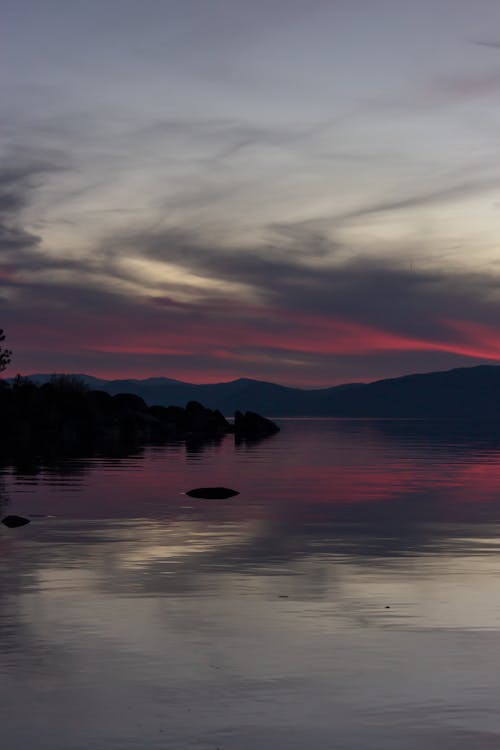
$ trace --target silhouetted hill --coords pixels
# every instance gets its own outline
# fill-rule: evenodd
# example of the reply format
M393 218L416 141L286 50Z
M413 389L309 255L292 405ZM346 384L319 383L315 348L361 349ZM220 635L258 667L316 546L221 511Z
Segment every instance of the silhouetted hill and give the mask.
M366 384L357 383L312 390L293 388L251 379L240 379L226 383L196 385L165 378L151 378L144 380L99 380L86 375L80 376L93 388L98 388L112 394L127 392L141 396L147 404L173 405L182 406L192 400L199 401L211 409L217 409L228 415L235 411L252 410L272 417L287 416L385 417L403 418L424 417L461 417L500 418L500 366L477 366L382 380ZM49 379L49 375L30 376L39 383Z

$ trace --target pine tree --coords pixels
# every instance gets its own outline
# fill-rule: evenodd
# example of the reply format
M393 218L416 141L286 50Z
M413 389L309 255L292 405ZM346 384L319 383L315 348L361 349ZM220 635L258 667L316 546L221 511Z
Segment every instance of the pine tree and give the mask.
M4 348L0 345L0 372L6 369L6 368L11 362L12 351L8 349ZM0 329L0 344L5 340L5 335L3 329Z

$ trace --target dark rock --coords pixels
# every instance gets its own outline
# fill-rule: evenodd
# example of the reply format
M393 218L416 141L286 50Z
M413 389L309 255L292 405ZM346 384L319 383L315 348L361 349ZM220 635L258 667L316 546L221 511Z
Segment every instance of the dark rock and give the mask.
M210 499L224 499L238 495L240 492L224 487L204 487L200 488L197 488L187 491L186 494L192 497Z
M183 408L176 406L165 407L161 406L152 406L149 410L150 415L154 418L156 425L155 433L157 437L166 436L172 436L183 437L187 439L197 439L216 438L232 432L232 427L219 411L207 409L198 402L192 401Z
M269 436L279 432L279 427L272 421L254 412L248 411L244 413L237 411L234 418L234 430L237 437L253 438Z
M30 520L20 516L14 515L8 515L2 519L2 523L9 528L13 528L23 526L30 523Z
M206 408L196 401L191 401L187 403L185 411L186 415L188 431L193 433L214 435L221 434L225 434L231 431L231 427L220 411Z

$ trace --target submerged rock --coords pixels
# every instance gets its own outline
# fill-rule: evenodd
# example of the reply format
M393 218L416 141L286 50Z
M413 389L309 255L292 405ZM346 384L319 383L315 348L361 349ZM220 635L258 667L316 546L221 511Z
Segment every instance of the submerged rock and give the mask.
M9 528L13 528L23 526L30 523L30 520L20 516L14 515L8 515L2 519L2 523Z
M195 498L216 499L224 499L238 495L238 491L229 488L221 487L203 487L190 490L186 492L187 495Z

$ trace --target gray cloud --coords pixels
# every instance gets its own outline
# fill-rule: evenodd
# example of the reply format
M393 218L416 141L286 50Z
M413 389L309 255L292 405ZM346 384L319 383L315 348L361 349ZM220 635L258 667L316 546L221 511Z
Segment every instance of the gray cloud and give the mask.
M339 217L341 220L360 218L368 215L386 212L410 209L443 203L456 199L465 198L471 195L494 190L500 188L500 179L485 179L481 180L473 180L422 193L412 195L391 201L382 201L347 212Z
M398 259L388 257L383 247L372 249L376 257L363 256L327 235L321 222L278 224L268 228L268 240L240 245L211 239L208 233L185 226L115 232L108 235L89 254L76 257L33 252L41 241L23 225L23 213L35 190L55 172L66 167L62 154L43 155L16 162L13 158L0 169L0 249L15 252L16 267L31 272L29 284L18 278L3 281L4 285L27 289L23 299L29 306L38 302L50 306L56 297L58 307L80 305L82 310L91 305L105 315L118 304L126 318L128 310L144 310L143 305L125 297L125 293L109 291L116 281L135 283L134 272L122 264L123 258L136 258L174 265L202 278L221 282L219 291L181 284L164 274L164 280L155 284L164 299L176 300L179 292L189 293L199 303L183 307L183 315L197 315L216 308L220 301L230 299L233 315L238 316L237 300L223 291L227 282L236 282L255 292L265 305L293 313L316 313L379 326L414 335L436 336L436 318L455 314L496 324L500 313L495 296L499 278L491 272L473 275L466 271L419 267L418 259L425 248L401 247ZM381 201L342 215L342 220L388 211L435 204L497 187L495 180L469 180L393 201ZM69 273L59 284L51 283L50 275L58 272ZM164 304L162 316L171 315L172 307ZM242 310L248 302L241 299Z
M22 248L29 248L38 245L41 238L21 228L14 226L10 226L3 224L0 220L0 254L10 251Z
M10 251L36 247L40 242L40 237L27 230L23 225L23 211L29 204L34 190L47 175L63 168L60 154L51 153L42 156L31 154L22 155L14 153L4 159L0 166L0 252L4 255Z
M478 40L473 42L474 45L487 47L489 48L500 49L500 42L492 40Z
M28 250L19 252L27 269L46 273L43 277L32 276L30 283L5 280L20 292L17 301L0 302L1 325L9 331L9 343L16 352L16 341L32 342L29 360L36 369L60 369L162 373L217 372L221 379L243 375L299 383L315 377L325 383L406 372L446 368L471 363L467 356L451 352L410 352L387 351L341 354L301 351L301 342L330 321L338 320L428 341L460 341L460 333L449 328L444 320L457 318L496 327L500 318L499 277L490 271L473 273L453 269L412 267L400 258L357 256L343 259L342 246L330 243L320 232L292 226L280 230L269 243L244 247L222 247L201 238L195 233L179 229L117 237L98 251L98 262L82 257L77 260L33 258ZM119 259L133 250L134 256L167 263L220 282L220 292L198 289L191 302L179 302L176 297L185 288L173 281L163 281L155 298L124 293L100 282L120 279L134 281L133 274L120 267ZM225 295L227 281L242 283L259 294L263 306ZM50 282L51 274L61 270L70 271L70 277L62 283ZM259 331L272 337L264 343L259 340ZM16 366L21 370L23 359L18 354ZM36 343L45 335L43 350ZM125 349L112 350L117 342ZM30 333L35 321L37 334Z
M156 285L164 292L156 304L166 318L181 311L183 316L197 316L229 310L235 318L248 316L249 301L226 296L225 289L227 282L236 282L257 293L263 304L286 315L315 314L353 321L415 336L438 337L443 333L437 320L449 317L464 317L495 325L500 314L500 300L497 294L499 279L491 270L474 274L467 270L419 267L418 263L409 263L402 247L399 259L380 254L371 258L360 255L343 259L341 245L331 242L320 232L290 225L267 243L248 247L224 247L201 238L195 233L180 229L121 236L98 250L97 260L47 260L45 268L71 270L85 280L76 293L69 282L57 295L59 304L65 299L73 306L78 300L86 308L88 303L106 313L119 303L125 317L127 308L140 318L145 309L139 301L99 291L94 274L113 280L134 281L134 273L121 264L123 257L136 257L176 266L203 278L220 281L220 291L211 291L166 280ZM188 291L195 293L193 303L178 303L176 294ZM45 290L40 286L29 294L53 295L47 284ZM37 259L37 269L44 269L43 260ZM103 305L107 294L112 301ZM416 254L412 247L411 258Z

